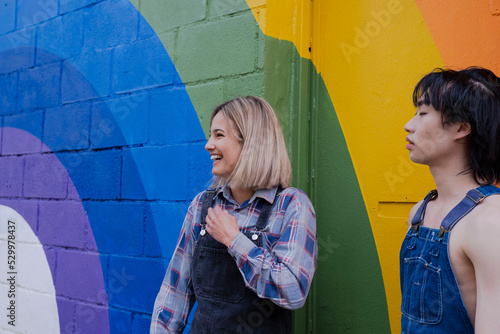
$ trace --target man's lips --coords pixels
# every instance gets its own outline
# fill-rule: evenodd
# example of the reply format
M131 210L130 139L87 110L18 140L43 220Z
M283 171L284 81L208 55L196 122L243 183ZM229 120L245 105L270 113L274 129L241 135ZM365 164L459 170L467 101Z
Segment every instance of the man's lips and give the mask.
M409 149L414 147L414 143L407 137L406 138L406 142L407 140L408 144L406 144L406 149Z

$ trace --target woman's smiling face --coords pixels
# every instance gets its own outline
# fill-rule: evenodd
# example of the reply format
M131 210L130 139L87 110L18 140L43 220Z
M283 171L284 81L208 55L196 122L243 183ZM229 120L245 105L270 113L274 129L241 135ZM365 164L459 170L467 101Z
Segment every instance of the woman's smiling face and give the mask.
M210 131L210 136L205 147L206 150L210 152L211 158L213 161L213 166L212 171L213 175L229 179L238 161L242 148L242 143L234 136L235 131L234 127L228 119L224 116L222 112L218 112L212 120Z

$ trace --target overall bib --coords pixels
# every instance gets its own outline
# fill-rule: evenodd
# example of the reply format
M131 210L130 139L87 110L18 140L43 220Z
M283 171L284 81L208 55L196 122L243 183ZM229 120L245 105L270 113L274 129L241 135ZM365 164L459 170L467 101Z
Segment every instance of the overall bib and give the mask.
M291 311L280 307L269 300L260 298L253 291L246 287L242 275L237 266L235 261L228 252L226 246L218 242L205 231L205 219L209 207L213 205L215 190L207 190L204 196L202 210L201 232L198 238L194 255L191 275L195 294L198 304L190 330L190 334L248 334L291 333ZM260 213L255 230L244 234L259 247L263 247L263 236L262 231L265 227L273 205L260 197L257 207ZM278 189L274 203L279 193Z
M487 196L500 193L500 189L491 185L470 190L462 201L449 212L442 222L439 230L421 226L428 202L437 196L437 192L433 189L426 197L412 219L412 226L406 235L400 251L400 280L402 297L402 306L401 333L406 334L423 333L428 334L441 333L466 334L475 332L462 299L457 281L451 266L448 250L450 232L456 224Z

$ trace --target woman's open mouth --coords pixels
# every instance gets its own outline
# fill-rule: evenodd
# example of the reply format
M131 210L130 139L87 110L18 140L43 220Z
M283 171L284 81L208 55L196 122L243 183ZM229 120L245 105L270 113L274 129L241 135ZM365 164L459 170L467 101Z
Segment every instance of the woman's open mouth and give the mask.
M215 161L218 161L222 159L222 155L211 155L211 159Z

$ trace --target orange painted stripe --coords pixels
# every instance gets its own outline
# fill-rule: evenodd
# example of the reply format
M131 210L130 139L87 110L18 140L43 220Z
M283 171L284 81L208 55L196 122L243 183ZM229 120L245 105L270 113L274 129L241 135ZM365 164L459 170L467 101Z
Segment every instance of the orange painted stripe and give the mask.
M500 0L480 0L476 1L464 0L443 0L439 1L415 0L421 12L446 66L461 68L475 65L485 67L500 75Z

